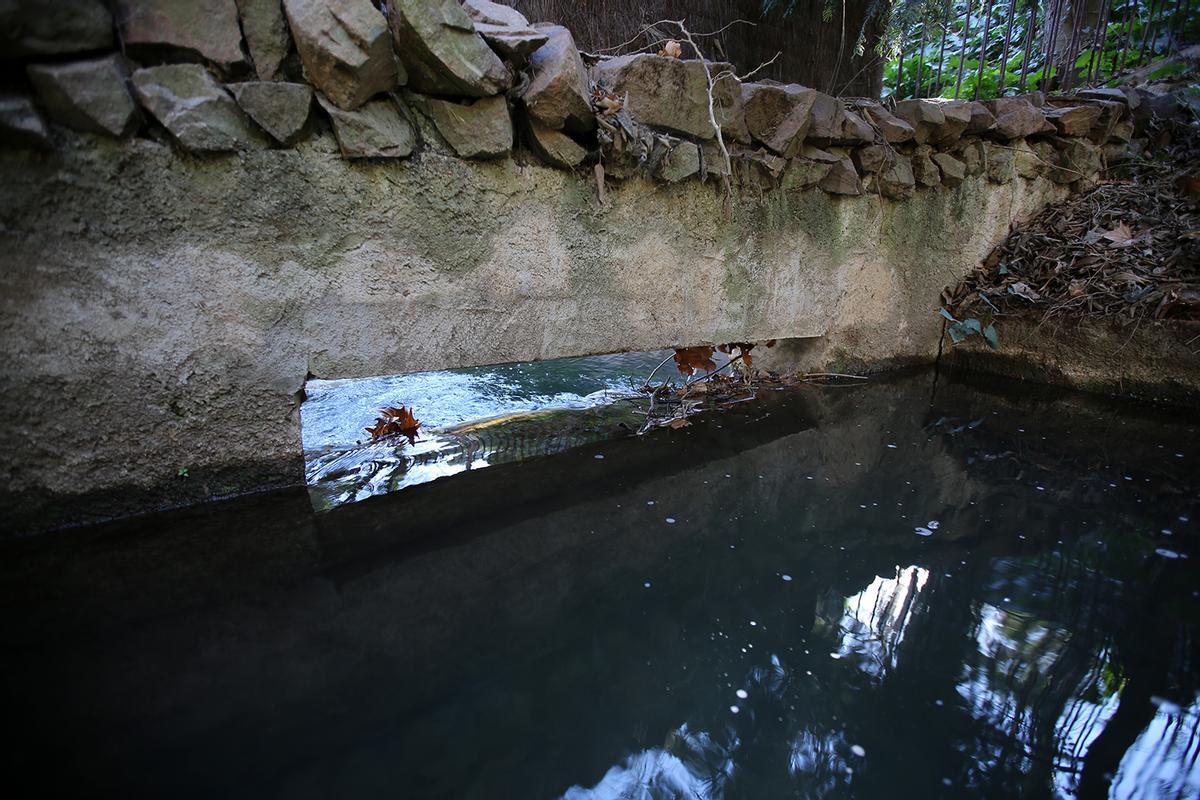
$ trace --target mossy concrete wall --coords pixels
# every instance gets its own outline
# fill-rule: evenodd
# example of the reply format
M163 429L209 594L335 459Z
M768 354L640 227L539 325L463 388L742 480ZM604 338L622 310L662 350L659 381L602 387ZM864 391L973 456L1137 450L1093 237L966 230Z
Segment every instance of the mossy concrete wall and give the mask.
M783 184L775 189L741 188L728 204L719 185L694 181L668 187L639 179L611 185L601 207L593 180L514 160L468 162L429 151L407 162L347 162L327 133L290 150L268 150L204 159L182 155L155 141L109 142L80 137L48 155L0 153L0 324L3 328L0 445L6 525L37 526L87 520L162 504L303 481L298 410L306 377L337 378L726 341L821 337L803 355L806 362L873 365L933 358L940 330L938 293L973 267L1007 232L1012 221L1064 196L1067 190L1041 179L996 185L981 177L895 202L871 195L844 199Z

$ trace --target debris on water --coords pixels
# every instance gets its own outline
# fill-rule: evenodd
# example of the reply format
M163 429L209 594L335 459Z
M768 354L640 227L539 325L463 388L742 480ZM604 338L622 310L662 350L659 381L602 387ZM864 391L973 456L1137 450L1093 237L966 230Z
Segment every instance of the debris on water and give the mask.
M890 443L886 445L888 449L897 449L897 445L895 444Z
M1165 548L1158 548L1154 551L1159 556L1170 559L1186 559L1187 555Z
M791 582L793 580L791 576L787 574L783 574L781 577L783 581L787 582Z
M915 534L922 536L931 536L933 532L928 528L923 526L919 526L913 529Z
M940 525L939 521L935 520L930 520L925 526L931 530L937 530Z
M676 520L672 517L666 517L665 520L667 524L675 524Z
M746 690L742 689L737 689L735 694L738 698L743 700L748 698L748 694Z
M604 459L605 455L599 453L594 455L594 459L600 460Z
M857 744L855 744L850 747L851 752L856 756L861 757L865 757L866 753L865 748Z
M736 705L731 705L730 708L731 713L736 714L740 713L740 708Z
M651 588L651 582L647 581L645 582L644 583L644 588Z

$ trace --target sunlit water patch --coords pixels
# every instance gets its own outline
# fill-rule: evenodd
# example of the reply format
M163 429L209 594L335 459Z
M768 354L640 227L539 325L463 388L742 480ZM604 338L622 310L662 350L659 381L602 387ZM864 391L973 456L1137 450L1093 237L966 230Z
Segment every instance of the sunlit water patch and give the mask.
M577 446L629 434L642 424L646 402L639 388L671 351L644 353L629 353L346 380L312 380L306 385L307 398L301 410L307 479L317 508L327 508L486 466L559 453ZM422 424L420 437L414 442L395 437L373 442L364 429L373 422L382 407L402 405L412 410Z

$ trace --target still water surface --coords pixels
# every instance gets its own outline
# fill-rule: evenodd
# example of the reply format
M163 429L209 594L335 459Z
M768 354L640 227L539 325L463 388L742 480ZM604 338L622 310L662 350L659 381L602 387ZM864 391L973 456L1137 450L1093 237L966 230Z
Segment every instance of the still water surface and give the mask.
M1057 797L1196 798L1200 793L1200 430L1193 418L1091 400L951 381L924 373L852 389L802 388L771 393L676 431L587 443L558 454L474 470L314 515L305 492L285 493L130 521L76 534L6 545L0 568L5 710L16 739L1 756L9 775L35 776L45 791L124 796L499 798L806 798Z

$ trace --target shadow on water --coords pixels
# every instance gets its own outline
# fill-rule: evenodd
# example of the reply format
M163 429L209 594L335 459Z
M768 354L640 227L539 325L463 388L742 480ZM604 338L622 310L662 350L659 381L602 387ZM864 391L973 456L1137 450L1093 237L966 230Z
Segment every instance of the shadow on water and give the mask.
M422 798L1195 797L1200 789L1200 500L1200 428L1189 420L1087 399L1012 393L942 378L931 401L929 373L848 389L804 388L772 393L679 430L583 446L560 455L496 466L314 515L303 491L255 498L7 545L0 566L3 613L4 704L19 739L2 757L11 774L36 775L44 787L136 795L339 797L390 794Z

